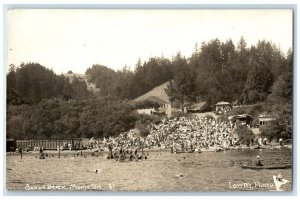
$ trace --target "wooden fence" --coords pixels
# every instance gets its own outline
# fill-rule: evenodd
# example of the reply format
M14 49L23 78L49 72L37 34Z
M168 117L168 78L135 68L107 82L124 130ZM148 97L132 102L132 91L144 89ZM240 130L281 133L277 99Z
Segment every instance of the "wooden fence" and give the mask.
M42 147L46 150L56 150L59 145L59 147L63 146L64 149L68 149L68 145L71 144L73 149L77 150L78 149L83 149L84 147L82 139L70 139L66 140L17 140L16 143L16 147L20 147L25 150L26 149L33 150L35 146L36 147Z

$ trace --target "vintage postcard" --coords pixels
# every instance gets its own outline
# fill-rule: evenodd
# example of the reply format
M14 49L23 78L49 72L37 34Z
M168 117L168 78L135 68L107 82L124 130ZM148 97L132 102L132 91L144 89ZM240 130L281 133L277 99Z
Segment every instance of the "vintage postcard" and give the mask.
M144 9L8 9L7 17L6 116L6 191L83 192L271 192L291 192L293 188L293 85L293 33L294 25L292 9Z

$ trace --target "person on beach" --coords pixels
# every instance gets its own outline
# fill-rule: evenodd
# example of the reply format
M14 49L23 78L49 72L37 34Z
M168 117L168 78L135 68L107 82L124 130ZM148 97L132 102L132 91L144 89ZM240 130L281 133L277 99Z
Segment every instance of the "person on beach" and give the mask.
M111 158L113 157L112 148L113 150L112 144L109 143L108 146L110 159Z
M273 179L275 186L276 191L284 191L282 187L282 186L290 181L283 179L282 180L282 175L280 174L276 176L274 174Z
M39 158L41 159L45 159L45 154L42 152Z
M281 137L279 140L279 145L282 146L283 146L283 139Z
M21 156L21 160L22 159L23 151L22 147L18 147L20 148L18 150Z
M267 138L264 138L263 140L263 144L266 145L267 145Z
M260 159L259 154L257 157L256 166L264 166L261 160Z

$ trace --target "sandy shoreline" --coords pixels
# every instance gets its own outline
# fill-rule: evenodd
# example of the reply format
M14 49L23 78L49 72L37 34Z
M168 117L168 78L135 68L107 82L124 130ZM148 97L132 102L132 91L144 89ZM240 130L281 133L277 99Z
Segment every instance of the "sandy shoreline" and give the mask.
M109 151L108 150L96 151L92 149L88 149L84 150L66 150L60 151L60 154L74 154L74 155L82 152L83 153L107 153L108 155ZM261 146L260 149L292 149L292 145L287 145L281 146L277 144L275 145L269 145ZM154 149L144 149L143 151L146 152L170 152L171 154L171 149L156 148ZM225 151L237 150L250 149L258 149L256 148L245 146L242 147L231 147ZM203 152L216 152L216 148L212 148L206 149L207 148L202 148L200 153ZM53 154L58 154L58 151L56 150L44 150L44 153ZM26 152L24 151L23 153L24 155L29 154L40 154L40 152L38 151L32 151ZM18 154L20 153L16 153L8 152L5 154L10 155ZM138 150L139 153L142 152L141 150ZM189 153L187 152L189 151L185 152L183 153Z

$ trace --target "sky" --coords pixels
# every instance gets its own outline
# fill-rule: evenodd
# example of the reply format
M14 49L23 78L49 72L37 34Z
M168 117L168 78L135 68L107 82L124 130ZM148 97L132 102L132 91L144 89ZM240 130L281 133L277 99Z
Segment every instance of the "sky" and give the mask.
M116 10L96 9L82 10L68 9L14 9L7 12L7 63L18 66L23 62L36 62L54 71L57 75L71 70L75 73L85 73L86 69L94 64L101 64L116 70L122 69L126 65L133 70L138 59L145 61L152 57L162 57L170 58L178 52L187 57L191 56L196 44L200 47L202 42L207 42L213 39L217 38L224 42L231 38L236 46L242 35L246 41L248 48L263 39L274 42L285 54L293 43L292 35L293 31L292 10L284 9L257 9L249 10L245 9L233 10L216 9L212 10L199 9L181 10L146 10L120 9Z

